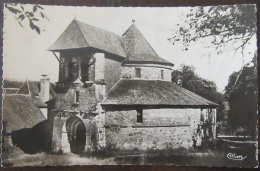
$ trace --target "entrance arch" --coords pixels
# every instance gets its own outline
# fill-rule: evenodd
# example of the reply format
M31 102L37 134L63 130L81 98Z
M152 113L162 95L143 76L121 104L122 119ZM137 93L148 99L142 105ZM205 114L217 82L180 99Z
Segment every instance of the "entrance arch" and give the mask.
M68 118L65 124L66 126L66 130L68 141L70 146L70 150L72 153L79 154L83 152L84 152L86 143L86 128L83 122L80 118L76 116L71 116L73 117Z

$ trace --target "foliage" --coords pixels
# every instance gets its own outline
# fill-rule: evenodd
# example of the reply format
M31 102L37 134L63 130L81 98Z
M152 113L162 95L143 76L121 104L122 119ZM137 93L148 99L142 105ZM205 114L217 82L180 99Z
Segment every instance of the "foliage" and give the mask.
M36 23L42 19L46 19L48 20L47 16L45 15L43 11L44 9L42 6L38 5L33 5L31 9L26 8L26 5L24 4L14 3L16 4L10 3L6 3L5 6L5 8L9 10L10 12L14 14L15 18L20 26L23 27L23 22L24 24L27 20L29 23L29 25L31 29L36 31L39 35L40 34L42 30L40 28Z
M3 82L3 88L20 88L24 82L25 81L17 81L11 80L13 81L4 79Z
M175 82L185 88L203 97L216 103L219 103L220 101L223 97L221 93L217 92L217 88L215 83L211 81L209 81L198 76L195 72L195 68L192 66L190 66L182 64L180 70L176 70L172 72L172 81Z
M229 78L228 84L225 88L225 96L229 104L230 109L228 113L228 123L230 124L232 131L242 134L250 135L254 137L255 135L257 120L257 102L258 96L257 73L257 56L256 54L252 61L243 67L240 71L232 73Z
M209 47L214 49L218 54L225 52L225 48L228 44L233 49L227 49L234 51L234 56L238 50L242 50L241 51L244 56L244 50L249 43L252 38L256 35L256 9L255 5L229 5L227 6L222 6L200 7L192 8L189 13L185 17L184 24L178 24L177 28L174 32L173 36L168 39L173 45L178 42L181 42L183 45L183 50L187 50L192 42L196 42L200 39L211 37L211 44Z

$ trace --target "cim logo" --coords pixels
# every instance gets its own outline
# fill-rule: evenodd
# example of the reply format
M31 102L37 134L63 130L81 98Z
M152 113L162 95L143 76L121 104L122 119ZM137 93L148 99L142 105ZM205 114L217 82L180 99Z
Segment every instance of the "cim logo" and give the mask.
M235 160L240 160L241 161L247 158L247 156L237 155L234 153L228 153L227 156L228 159Z

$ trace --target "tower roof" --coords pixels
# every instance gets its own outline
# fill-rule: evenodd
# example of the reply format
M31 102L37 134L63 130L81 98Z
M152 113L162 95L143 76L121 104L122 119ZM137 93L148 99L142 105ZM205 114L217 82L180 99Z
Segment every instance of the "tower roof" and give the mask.
M158 56L158 55L151 46L139 30L134 23L130 26L122 36L119 36L111 32L84 23L74 19L70 24L60 36L48 50L53 51L60 51L69 49L90 48L94 48L106 52L119 56L126 58L125 63L131 62L132 63L153 63L166 65L173 66L173 64L165 60Z
M121 44L121 39L123 38L111 32L98 28L82 22L78 21L74 19L61 35L48 50L53 51L59 51L69 49L88 48L88 47L97 49L113 54L123 57L126 57L126 55L123 48Z
M158 56L158 55L139 30L134 23L126 30L126 32L122 35L123 37L123 44L127 57L126 63L127 62L142 62L155 63L159 63L173 66L173 64L165 60Z

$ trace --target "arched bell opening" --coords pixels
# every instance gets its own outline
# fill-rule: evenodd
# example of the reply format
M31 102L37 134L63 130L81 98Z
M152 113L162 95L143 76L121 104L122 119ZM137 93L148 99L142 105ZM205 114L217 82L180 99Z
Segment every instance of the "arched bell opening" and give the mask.
M70 150L72 153L79 154L84 152L86 143L86 128L83 122L80 118L76 116L73 116L68 119L67 118L66 125L66 129L68 141L70 145Z

